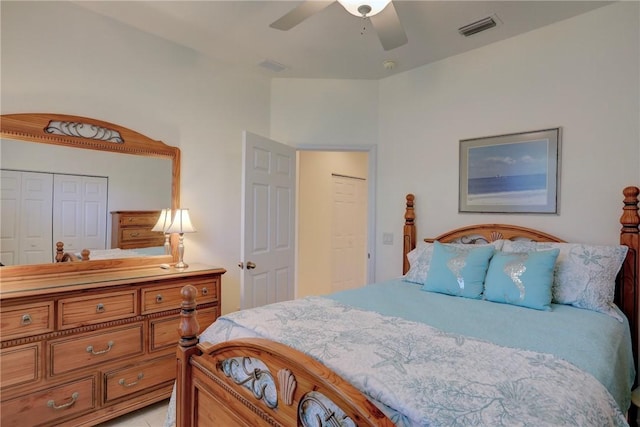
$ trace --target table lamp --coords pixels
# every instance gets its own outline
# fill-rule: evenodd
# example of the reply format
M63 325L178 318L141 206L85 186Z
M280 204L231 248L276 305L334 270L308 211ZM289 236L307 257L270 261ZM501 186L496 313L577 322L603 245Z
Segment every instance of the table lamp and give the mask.
M152 229L152 231L161 232L163 233L165 238L164 243L165 254L171 254L170 241L170 235L168 231L171 224L172 216L172 211L169 207L164 209L162 209L157 222Z
M177 209L171 225L167 231L169 233L179 233L179 244L178 246L179 262L173 267L178 268L186 268L189 266L183 262L184 248L184 233L188 233L196 231L191 222L188 209Z

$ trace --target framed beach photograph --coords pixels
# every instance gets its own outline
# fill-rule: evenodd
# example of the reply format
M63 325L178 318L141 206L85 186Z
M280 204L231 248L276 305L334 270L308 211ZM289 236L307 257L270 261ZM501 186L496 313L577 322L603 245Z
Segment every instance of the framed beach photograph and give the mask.
M502 213L539 213L558 214L558 196L560 165L560 127L543 130L479 138L460 140L459 212Z

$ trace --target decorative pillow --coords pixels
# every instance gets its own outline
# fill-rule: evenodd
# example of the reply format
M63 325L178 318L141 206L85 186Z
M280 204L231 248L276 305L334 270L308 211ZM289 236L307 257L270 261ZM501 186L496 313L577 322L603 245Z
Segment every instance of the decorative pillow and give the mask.
M485 277L490 260L495 251L494 245L445 245L438 242L434 242L433 254L426 280L423 286L423 290L470 298L479 299L483 291Z
M423 284L426 279L433 251L433 244L422 241L419 241L415 249L414 249L407 254L408 262L409 260L410 267L404 278L405 281L421 284Z
M558 243L519 241L510 241L506 240L503 245L503 252L524 252L534 250L547 250L556 248L560 250L554 273L554 282L552 288L552 303L566 304L607 314L623 322L623 319L614 308L615 280L625 258L628 248L622 245L608 246L603 246L569 243Z
M558 248L546 251L534 251L521 253L515 252L497 252L491 259L485 279L484 299L495 302L511 304L541 310L551 310L552 294L551 290L553 281L555 264L560 251Z
M407 255L410 267L404 278L405 281L421 284L425 283L427 278L430 265L434 248L434 244L425 242L422 240L417 243L416 248L409 252ZM474 244L452 243L444 243L445 246L464 247L473 247L488 246L485 244ZM497 250L500 250L504 240L497 240L489 244Z

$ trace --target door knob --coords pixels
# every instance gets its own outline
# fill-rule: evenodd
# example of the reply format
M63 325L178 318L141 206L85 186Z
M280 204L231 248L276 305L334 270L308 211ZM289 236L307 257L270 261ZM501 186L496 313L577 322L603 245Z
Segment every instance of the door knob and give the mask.
M249 260L246 264L246 268L249 269L254 269L256 266L256 264L250 261Z

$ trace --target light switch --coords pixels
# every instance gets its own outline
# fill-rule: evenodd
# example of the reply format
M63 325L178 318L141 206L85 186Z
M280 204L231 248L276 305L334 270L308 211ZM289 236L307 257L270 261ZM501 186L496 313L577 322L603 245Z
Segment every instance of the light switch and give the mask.
M382 238L384 246L385 245L392 245L393 243L393 233L388 232L384 232Z

